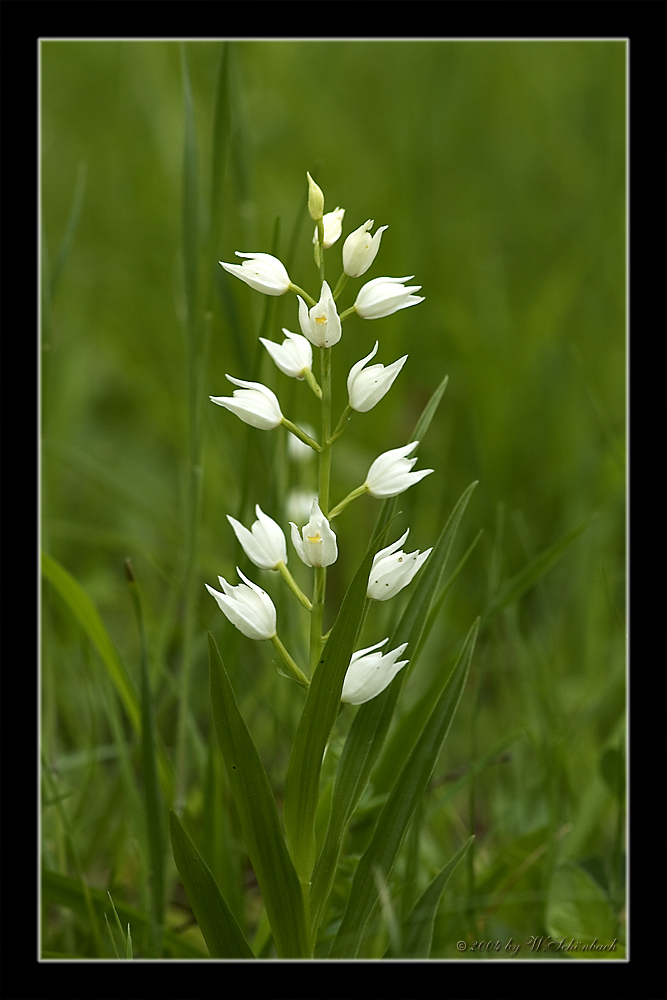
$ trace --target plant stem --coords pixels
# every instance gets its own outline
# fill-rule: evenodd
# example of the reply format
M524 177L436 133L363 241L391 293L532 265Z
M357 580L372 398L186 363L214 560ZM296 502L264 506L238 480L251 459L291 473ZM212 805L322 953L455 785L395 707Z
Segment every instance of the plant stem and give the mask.
M281 562L278 564L277 568L284 580L300 602L309 612L312 607L312 603L301 590L285 564Z
M367 492L367 487L365 484L359 487L358 487L352 491L330 511L328 516L330 521L337 516L350 502Z
M322 648L322 626L326 585L326 567L315 567L315 572L312 607L311 612L310 645L310 670L311 678L316 669Z
M329 439L328 444L331 445L338 439L345 429L353 411L349 403L348 402L335 430Z
M291 677L304 687L308 688L310 682L300 669L279 638L276 633L271 640L277 650Z
M282 425L284 426L295 436L315 450L321 453L322 447L300 428L287 418L283 416Z
M306 302L310 307L316 306L316 301L306 292L303 289L291 282L290 283L290 290L301 296Z

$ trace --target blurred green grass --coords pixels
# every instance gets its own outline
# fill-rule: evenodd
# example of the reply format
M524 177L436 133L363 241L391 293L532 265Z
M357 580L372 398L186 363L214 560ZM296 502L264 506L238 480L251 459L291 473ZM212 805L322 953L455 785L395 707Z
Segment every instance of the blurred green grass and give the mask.
M298 326L293 298L268 301L223 273L218 264L239 250L278 252L297 283L312 291L316 281L305 202L307 169L324 189L327 209L345 207L345 234L369 218L389 227L369 277L415 275L426 301L379 322L348 319L334 358L334 414L344 406L346 372L380 340L378 360L386 364L408 351L409 359L390 394L369 414L357 415L334 453L333 501L358 484L377 453L406 442L422 408L445 373L450 381L441 408L419 452L419 466L436 472L400 499L412 547L428 548L466 485L479 479L460 542L460 556L481 527L484 534L447 600L418 672L425 679L441 667L495 589L541 550L594 513L598 517L539 586L495 621L480 640L471 682L450 737L441 774L466 766L515 734L508 756L475 778L476 864L480 883L520 839L543 829L549 846L531 891L544 893L556 856L618 863L618 803L600 771L603 753L623 737L625 657L625 44L619 41L373 42L246 41L230 44L231 126L221 233L211 267L216 290L204 394L227 394L226 373L272 384L291 419L312 420L311 399L277 374L256 343L268 304L271 340ZM42 542L93 597L130 671L138 678L139 644L123 577L123 560L130 555L143 595L160 727L168 748L173 744L181 631L188 416L181 250L183 108L179 43L158 41L41 42L41 202L44 258L54 268L79 180L85 179L79 222L50 307L42 316ZM203 502L197 576L201 592L192 707L202 775L209 727L205 635L225 628L202 583L233 576L239 552L224 515L232 513L249 522L254 502L278 502L276 437L250 431L213 406L204 408ZM54 761L111 741L108 716L96 691L96 666L48 590L43 602L44 747ZM267 667L263 650L226 630L226 642L244 652L235 681L272 778L280 785L296 711L292 690ZM80 833L93 879L136 868L136 858L121 863L123 836L134 829L128 815L101 832L111 799L96 788ZM201 190L206 191L219 42L187 42L202 171ZM459 848L468 829L469 786L439 806L421 849L434 870ZM340 557L329 594L340 597L363 551L377 506L363 499L338 520ZM443 916L435 944L445 958L459 915ZM253 496L242 497L240 473L248 453L254 465ZM326 256L331 281L338 279L338 249ZM52 830L46 822L47 855L53 860ZM348 287L340 306L351 304L357 288Z

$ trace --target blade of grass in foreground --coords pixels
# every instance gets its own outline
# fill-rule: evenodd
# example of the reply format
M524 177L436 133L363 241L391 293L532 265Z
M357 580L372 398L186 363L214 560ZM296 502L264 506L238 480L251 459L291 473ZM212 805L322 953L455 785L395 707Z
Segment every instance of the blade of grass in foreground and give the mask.
M170 811L170 835L175 861L194 914L212 958L235 958L246 959L255 957L241 929L223 897L212 873L200 855L176 814Z
M353 958L357 956L367 924L378 900L378 872L382 882L388 880L418 801L426 788L460 700L467 677L479 627L478 619L469 632L458 660L437 702L392 789L379 817L370 844L357 865L346 910L332 946L329 958Z
M62 907L72 912L77 919L89 926L90 918L88 898L97 918L101 920L109 903L108 893L102 889L87 887L81 880L44 867L41 873L41 899L43 905L49 904ZM207 957L203 950L173 931L165 929L163 936L163 944L171 957L188 959L193 958L203 959ZM114 906L120 918L135 929L135 940L139 931L142 935L148 933L148 919L146 914L116 899Z
M141 734L141 712L136 690L116 650L105 626L93 602L75 578L53 558L46 553L42 553L42 573L59 594L88 636L98 653L117 692L136 733ZM171 799L173 780L170 766L162 749L158 750L158 765L163 790L167 799Z
M239 711L231 685L213 637L209 635L211 701L215 727L228 778L234 797L246 847L261 891L279 957L307 957L309 952L301 887L283 836L275 802L264 768L249 731Z
M597 515L593 515L567 533L535 557L521 570L503 585L484 610L481 617L481 627L485 627L493 617L506 607L515 602L541 578L556 562L570 545L595 519Z
M140 592L132 571L130 560L126 558L125 565L127 581L137 620L140 639L141 699L141 745L146 825L151 876L150 881L151 911L151 942L153 957L161 957L161 939L164 911L165 839L165 819L159 783L157 757L157 740L152 696L149 677L147 644Z
M400 957L406 959L429 958L432 940L434 923L440 899L449 879L469 849L474 838L471 836L464 845L433 879L410 910L403 928L403 945ZM388 953L385 957L395 957Z

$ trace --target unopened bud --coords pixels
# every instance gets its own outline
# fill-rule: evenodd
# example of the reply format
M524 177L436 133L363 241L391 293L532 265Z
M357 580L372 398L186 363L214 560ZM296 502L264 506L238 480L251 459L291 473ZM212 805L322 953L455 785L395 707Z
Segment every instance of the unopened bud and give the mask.
M316 222L322 220L324 212L324 195L322 191L307 171L308 185L309 185L308 196L308 210L311 217Z

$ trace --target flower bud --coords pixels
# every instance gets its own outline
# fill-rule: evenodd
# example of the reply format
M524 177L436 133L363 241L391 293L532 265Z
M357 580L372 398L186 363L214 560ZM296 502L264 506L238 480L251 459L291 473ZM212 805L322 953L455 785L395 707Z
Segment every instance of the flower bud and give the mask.
M322 191L312 178L308 171L307 173L308 183L308 209L311 219L318 221L323 218L324 202L324 195Z

